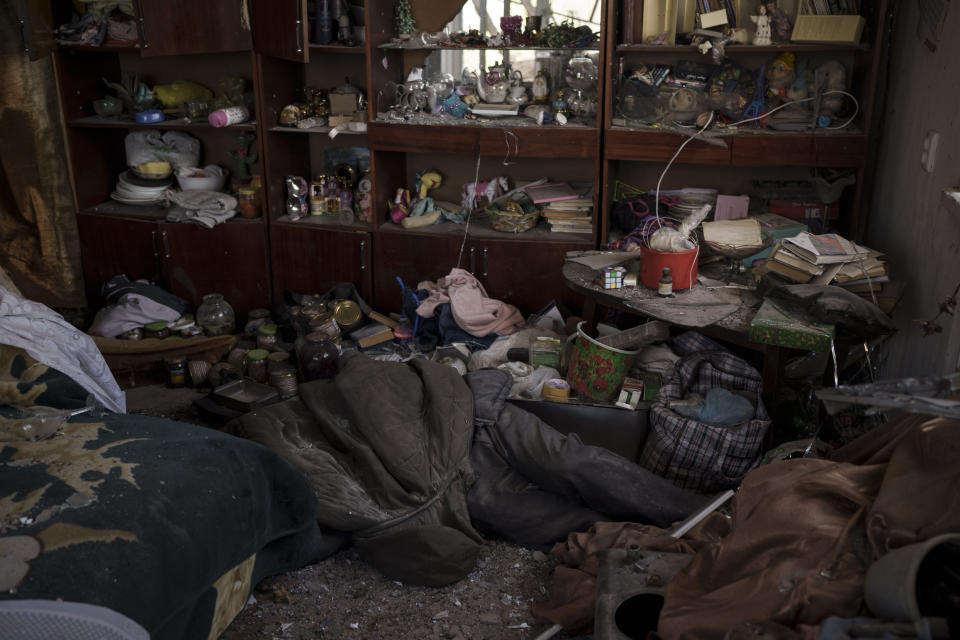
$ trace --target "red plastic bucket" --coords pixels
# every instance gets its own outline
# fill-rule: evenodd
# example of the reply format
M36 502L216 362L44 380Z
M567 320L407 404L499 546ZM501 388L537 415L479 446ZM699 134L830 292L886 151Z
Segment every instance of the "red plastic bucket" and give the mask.
M641 265L640 278L643 285L656 290L664 268L670 268L673 281L673 291L689 289L696 281L697 275L697 266L699 247L685 251L675 252L666 252L654 250L644 246L641 250Z

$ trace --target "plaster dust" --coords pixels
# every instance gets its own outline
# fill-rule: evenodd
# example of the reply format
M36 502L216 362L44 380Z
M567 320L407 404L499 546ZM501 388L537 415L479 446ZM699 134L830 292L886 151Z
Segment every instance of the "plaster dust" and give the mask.
M260 582L243 610L219 637L223 640L268 640L533 640L553 625L535 620L530 609L535 601L545 600L549 594L555 562L549 555L500 540L488 540L473 571L459 582L439 588L408 585L388 579L358 557L357 551L350 546L322 561L285 574L269 577ZM204 421L190 402L203 395L191 389L167 389L159 385L149 385L127 394L128 411L203 425ZM567 640L571 637L562 631L552 637L556 640ZM590 635L578 638L591 640Z
M531 605L548 596L554 562L548 555L501 541L488 541L473 571L463 580L441 588L406 585L384 577L360 559L353 547L343 550L323 561L286 574L265 579L255 588L253 599L221 636L221 640L256 640L267 638L306 640L360 639L409 640L532 640L553 625L533 619ZM561 631L553 638L560 640L571 637Z

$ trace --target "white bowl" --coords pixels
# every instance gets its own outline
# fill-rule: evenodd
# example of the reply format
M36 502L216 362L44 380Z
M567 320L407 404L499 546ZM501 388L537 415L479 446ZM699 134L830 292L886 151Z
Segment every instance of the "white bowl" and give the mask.
M181 190L193 190L220 191L223 187L226 181L228 174L227 170L217 165L208 165L202 168L192 167L182 167L177 170L176 177Z

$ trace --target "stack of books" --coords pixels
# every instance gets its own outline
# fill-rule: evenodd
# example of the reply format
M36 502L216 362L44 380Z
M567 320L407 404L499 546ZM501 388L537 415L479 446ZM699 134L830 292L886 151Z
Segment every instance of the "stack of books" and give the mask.
M869 294L870 290L888 279L887 267L882 254L858 245L837 234L819 234L802 233L784 239L774 247L769 257L762 266L761 271L775 273L793 282L823 284L836 283L858 293L862 290Z
M567 183L554 183L525 188L526 193L541 210L541 214L547 221L552 232L583 233L592 233L592 220L593 202L592 198L582 196Z

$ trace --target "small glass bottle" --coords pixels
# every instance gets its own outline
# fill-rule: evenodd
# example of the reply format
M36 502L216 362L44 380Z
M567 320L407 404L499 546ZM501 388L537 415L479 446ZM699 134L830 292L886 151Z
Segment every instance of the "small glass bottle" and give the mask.
M246 376L259 383L266 383L267 379L267 360L269 352L263 349L255 349L248 352L245 360Z
M322 379L333 379L339 371L339 351L326 335L314 331L305 337L298 353L298 360L302 381L308 381Z
M173 357L165 360L168 376L168 386L172 388L184 387L186 383L186 359L183 357Z
M264 323L258 328L257 343L257 348L272 351L276 346L278 342L277 331L277 325L272 323Z
M658 282L658 288L657 292L660 297L669 297L673 295L673 281L670 268L667 267L663 269L661 277Z
M196 312L196 321L207 336L216 336L233 334L235 326L235 316L233 308L227 303L222 294L212 293L204 296Z

